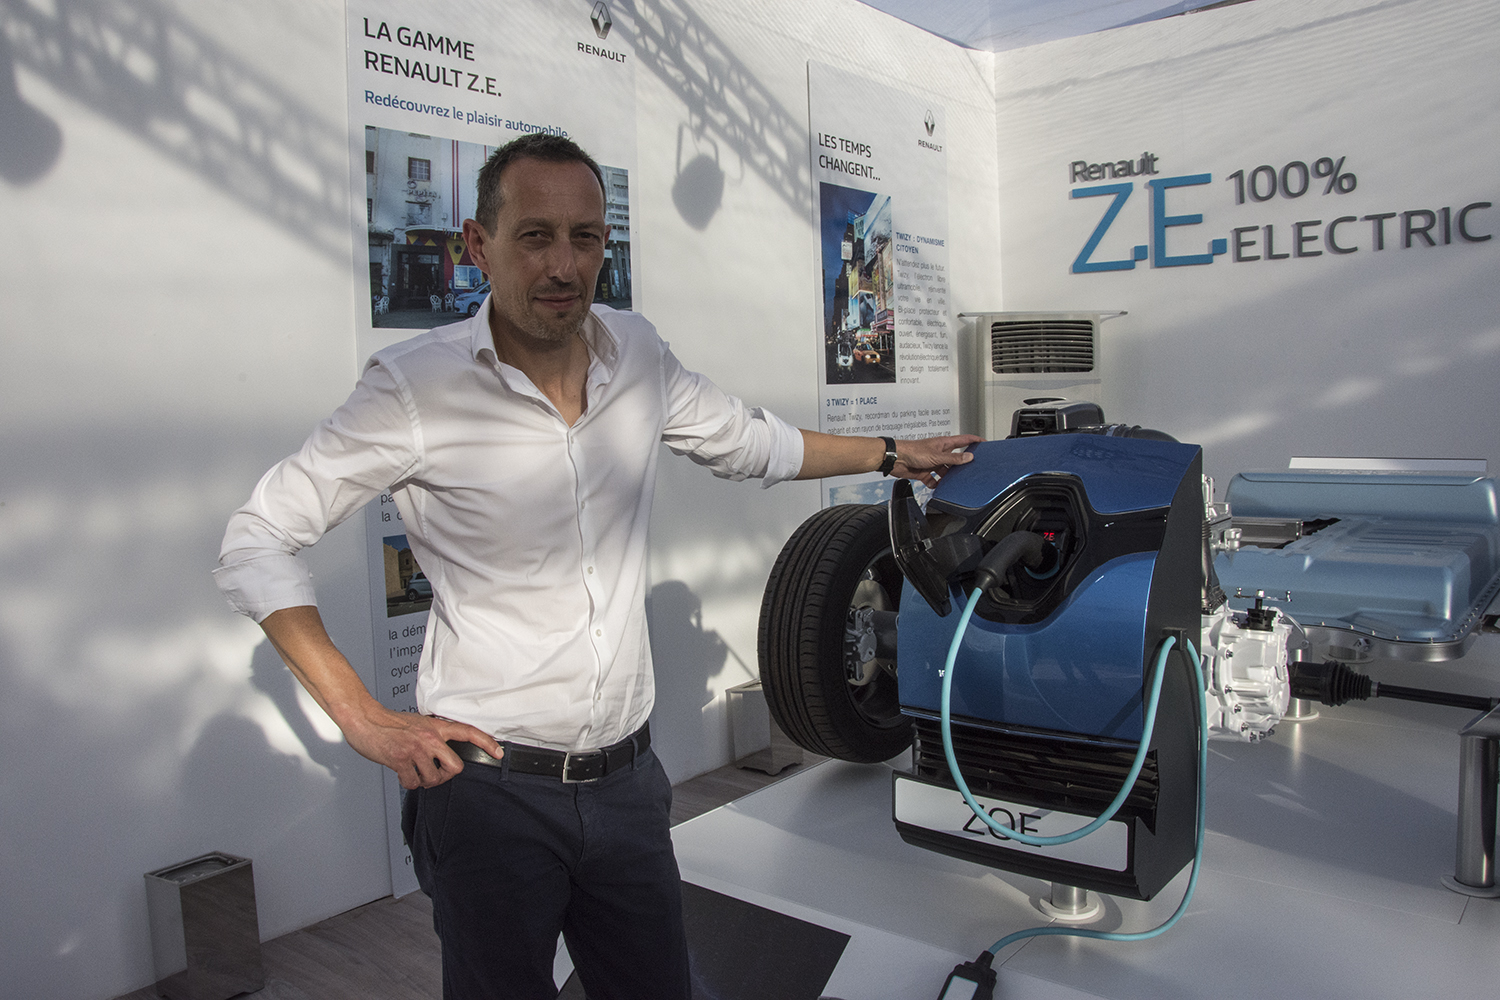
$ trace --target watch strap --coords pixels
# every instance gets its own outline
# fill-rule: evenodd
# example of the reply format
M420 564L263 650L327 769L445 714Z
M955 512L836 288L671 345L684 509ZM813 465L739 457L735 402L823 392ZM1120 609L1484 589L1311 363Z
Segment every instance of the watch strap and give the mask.
M881 437L885 445L885 456L877 471L885 476L890 475L898 458L895 441L892 437Z

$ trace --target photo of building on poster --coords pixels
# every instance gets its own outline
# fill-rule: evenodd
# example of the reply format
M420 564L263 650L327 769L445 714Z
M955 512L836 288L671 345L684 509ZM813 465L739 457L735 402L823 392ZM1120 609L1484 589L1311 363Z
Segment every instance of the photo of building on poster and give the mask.
M470 257L462 237L462 222L475 214L477 174L496 146L365 126L365 168L371 320L374 327L426 329L477 313L489 291L488 282ZM606 191L606 221L611 230L593 301L624 310L632 309L628 170L601 165Z
M827 384L870 383L892 383L896 382L894 262L891 197L820 182L820 216Z
M406 536L403 534L383 537L384 570L386 601L386 617L391 617L428 611L431 606L433 594L431 585L412 554Z

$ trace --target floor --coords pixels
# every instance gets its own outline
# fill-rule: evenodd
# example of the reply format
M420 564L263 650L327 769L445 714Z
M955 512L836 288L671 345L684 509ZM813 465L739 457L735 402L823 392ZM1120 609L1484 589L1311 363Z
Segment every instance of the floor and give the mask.
M430 902L419 891L398 899L387 897L284 936L262 943L262 957L266 973L266 988L244 996L246 1000L433 1000L441 995L439 944L432 928ZM675 788L671 822L678 824L710 811L744 795L811 768L824 759L808 754L802 764L792 766L775 776L730 765L678 784ZM115 998L119 1000L157 1000L158 995L152 986Z
M1275 737L1262 744L1211 743L1208 790L1208 832L1198 890L1182 922L1161 937L1135 944L1046 936L1008 947L997 959L999 995L1011 1000L1315 997L1344 998L1493 995L1500 976L1500 900L1471 898L1443 889L1439 878L1454 871L1459 730L1473 712L1381 700L1328 709L1312 722L1282 723ZM673 832L684 880L850 935L850 942L824 992L851 1000L918 1000L939 995L948 972L1012 931L1048 923L1038 906L1051 884L939 856L901 842L891 823L891 768L831 762L683 824ZM1131 931L1152 929L1175 909L1188 882L1186 869L1149 903L1103 897L1104 911L1090 928Z
M1257 745L1214 741L1208 771L1208 830L1197 894L1181 923L1153 941L1122 943L1047 936L1010 947L997 958L999 997L1014 1000L1169 1000L1204 997L1231 1000L1284 996L1356 1000L1388 997L1493 995L1500 973L1500 900L1461 896L1441 887L1441 877L1453 873L1458 781L1458 730L1474 713L1382 699L1324 710L1315 721L1282 723L1275 737ZM891 766L829 762L790 768L781 781L730 767L678 786L681 821L672 833L685 881L849 936L823 994L848 1000L918 1000L938 996L948 971L1014 930L1048 923L1039 906L1050 884L940 856L903 843L891 824ZM438 959L424 896L382 900L264 945L268 983L259 1000L427 1000L438 995ZM1087 926L1101 930L1145 930L1175 909L1188 881L1184 870L1149 903L1102 896L1103 914ZM142 989L127 1000L147 1000L153 992Z

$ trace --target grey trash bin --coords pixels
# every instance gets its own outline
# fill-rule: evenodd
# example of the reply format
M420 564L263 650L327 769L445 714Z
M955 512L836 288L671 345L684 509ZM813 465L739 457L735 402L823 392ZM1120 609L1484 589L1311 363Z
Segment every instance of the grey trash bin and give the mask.
M260 990L264 985L252 866L251 860L222 853L212 853L145 874L146 889L158 994L171 1000L225 1000L238 994Z

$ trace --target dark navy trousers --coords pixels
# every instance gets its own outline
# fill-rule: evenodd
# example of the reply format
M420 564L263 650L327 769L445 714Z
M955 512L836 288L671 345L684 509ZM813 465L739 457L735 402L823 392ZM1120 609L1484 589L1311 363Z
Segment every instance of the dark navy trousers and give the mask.
M678 870L669 835L670 783L650 749L629 765L595 782L578 784L471 763L446 784L407 793L402 819L419 884L432 900L435 926L442 945L444 1000L556 1000L552 968L558 935L562 934L589 1000L689 1000L691 993Z

